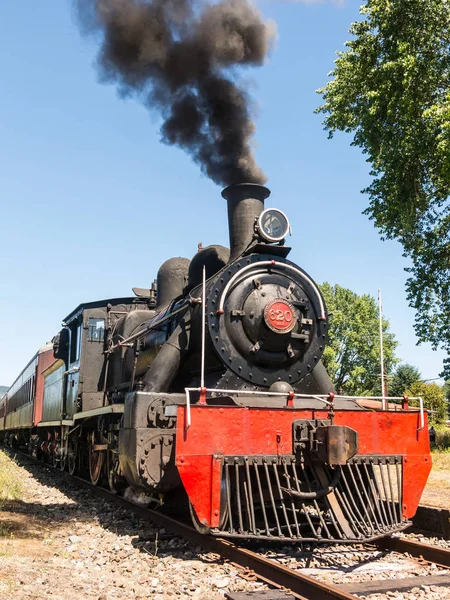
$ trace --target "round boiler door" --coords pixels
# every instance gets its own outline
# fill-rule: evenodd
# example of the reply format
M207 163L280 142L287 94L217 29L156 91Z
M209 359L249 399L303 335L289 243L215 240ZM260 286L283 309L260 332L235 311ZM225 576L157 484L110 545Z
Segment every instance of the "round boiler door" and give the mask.
M284 299L279 298L275 298L266 305L264 311L264 318L267 325L274 332L282 334L290 332L295 327L297 320L297 315L295 309L292 304Z

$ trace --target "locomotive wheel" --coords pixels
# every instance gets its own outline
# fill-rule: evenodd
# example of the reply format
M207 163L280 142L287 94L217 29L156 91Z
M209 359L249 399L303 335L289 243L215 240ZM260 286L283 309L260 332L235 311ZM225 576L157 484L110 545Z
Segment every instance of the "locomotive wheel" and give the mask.
M51 462L52 466L56 468L57 467L59 466L59 460L58 456L59 450L59 444L56 444L54 448L51 457Z
M113 434L115 432L110 432L108 436L108 444L109 448L106 453L106 466L110 491L114 494L120 494L124 492L127 486L127 483L125 479L121 474L120 469L118 449L118 436Z
M60 442L59 467L61 471L65 471L67 465L68 443L68 428L63 426L61 428Z
M78 465L78 437L72 434L68 436L67 449L67 464L70 475L74 475L76 473Z
M119 459L117 452L108 449L107 454L107 462L106 466L108 475L108 482L110 490L113 494L121 494L126 488L126 481L124 477L120 474Z
M51 442L50 446L51 452L50 458L51 464L53 467L58 468L60 463L60 457L61 449L59 441L55 439Z
M93 485L98 485L102 478L103 472L104 471L105 457L106 452L103 450L94 450L94 446L98 444L96 432L94 430L89 436L89 453L89 468L90 478Z
M60 450L59 467L61 471L65 471L67 463L67 445L65 444L60 446Z
M39 447L39 453L40 459L43 463L47 463L48 461L49 453L48 455L48 450L49 442L47 441L42 441L42 442Z

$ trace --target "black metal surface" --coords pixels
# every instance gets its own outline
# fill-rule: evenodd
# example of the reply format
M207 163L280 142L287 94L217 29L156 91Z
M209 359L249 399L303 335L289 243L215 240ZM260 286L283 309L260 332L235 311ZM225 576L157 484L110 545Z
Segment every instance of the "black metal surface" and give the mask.
M217 354L227 367L244 381L267 388L275 382L281 380L293 384L312 372L321 359L327 337L327 321L320 319L319 291L311 285L309 277L300 269L285 259L269 255L250 255L229 265L217 278L209 288L206 311L209 334ZM269 330L264 321L264 309L267 303L278 297L290 301L296 308L297 325L292 331L282 335ZM254 267L236 279L224 302L224 314L218 313L220 298L229 280L250 264ZM261 266L260 262L274 260L280 264L272 266ZM283 264L298 268L298 274L284 268ZM329 392L329 384L324 392Z
M189 258L175 257L167 260L160 266L157 275L157 312L168 306L176 297L182 295L188 279L188 273L190 262Z
M296 541L359 542L377 538L408 526L409 522L402 518L397 498L401 496L401 457L389 457L384 461L373 457L351 461L346 465L333 470L318 463L304 463L295 456L287 457L270 456L258 457L241 456L224 458L223 475L227 498L228 516L221 530L211 530L214 535L223 536L289 540Z
M200 249L194 256L189 266L188 281L187 288L190 290L197 286L201 285L203 276L203 266L205 269L206 280L208 280L225 267L229 261L230 253L229 249L219 245L211 245Z
M178 375L182 358L186 353L188 349L190 331L186 327L183 320L171 335L167 342L162 344L161 348L151 364L143 379L144 383L144 390L148 392L165 392L169 390L172 383Z
M264 209L264 201L270 194L270 190L262 185L243 183L229 186L222 191L222 196L227 200L230 243L230 261L234 260L247 249L253 238L255 221Z

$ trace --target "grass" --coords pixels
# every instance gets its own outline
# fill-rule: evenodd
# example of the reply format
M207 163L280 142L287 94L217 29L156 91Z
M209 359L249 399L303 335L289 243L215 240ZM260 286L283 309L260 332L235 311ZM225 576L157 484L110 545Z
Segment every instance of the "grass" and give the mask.
M0 558L9 558L13 556L14 554L11 549L5 546L6 547L0 547Z
M450 428L445 425L435 425L436 435L436 450L450 450Z
M445 471L446 470L450 471L450 449L448 449L443 451L435 450L432 453L433 469L441 471Z
M4 452L0 451L0 510L4 504L10 501L17 500L21 500L23 496L23 489L20 477L20 471L18 466L15 461L8 457Z
M9 537L14 537L13 534L13 529L10 524L0 521L0 538Z
M15 588L15 581L13 578L9 577L9 578L3 581L0 581L0 593L3 591L7 593L9 595L11 595Z

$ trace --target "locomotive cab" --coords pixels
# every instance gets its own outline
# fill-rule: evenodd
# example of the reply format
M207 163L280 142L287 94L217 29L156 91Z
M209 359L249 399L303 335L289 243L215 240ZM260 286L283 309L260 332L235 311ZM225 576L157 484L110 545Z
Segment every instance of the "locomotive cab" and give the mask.
M107 341L107 335L110 335L120 318L141 305L140 301L135 298L121 298L82 304L64 319L63 328L56 337L54 355L56 359L62 361L60 377L64 377L63 387L64 391L62 398L54 397L55 401L63 404L55 410L66 418L71 417L78 412L98 409L108 403L106 399L107 379L105 349ZM51 402L49 398L48 409L52 412Z

